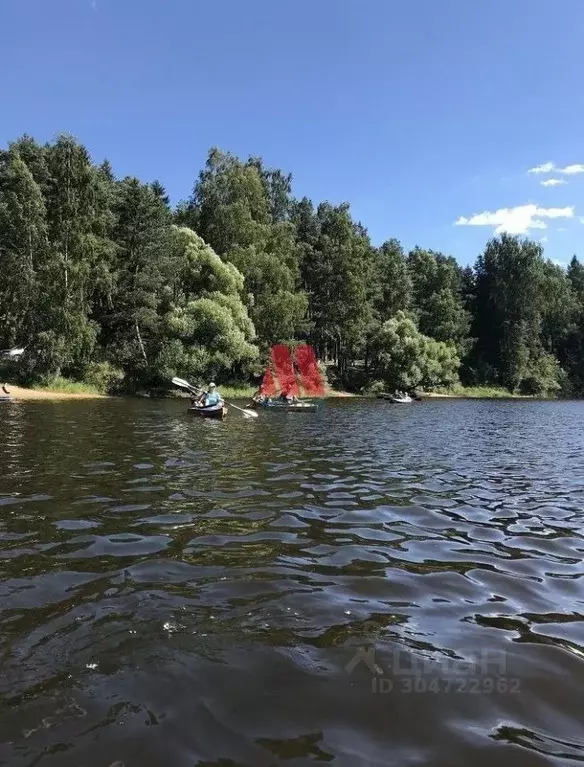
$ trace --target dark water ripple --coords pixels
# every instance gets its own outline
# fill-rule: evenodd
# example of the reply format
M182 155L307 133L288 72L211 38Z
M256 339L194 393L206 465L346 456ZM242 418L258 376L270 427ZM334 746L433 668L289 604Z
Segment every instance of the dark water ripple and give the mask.
M331 402L317 414L265 415L256 421L241 420L233 411L225 424L193 422L179 402L3 403L0 418L0 763L15 766L111 767L286 765L472 765L558 765L584 762L584 729L581 723L584 682L584 536L584 442L580 425L584 403L428 402L402 409L381 403Z

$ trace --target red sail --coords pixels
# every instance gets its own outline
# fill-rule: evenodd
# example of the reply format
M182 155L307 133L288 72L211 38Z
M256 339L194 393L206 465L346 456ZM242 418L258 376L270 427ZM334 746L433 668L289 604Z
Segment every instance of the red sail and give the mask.
M309 345L301 345L296 348L295 355L295 359L301 378L302 385L306 393L311 396L323 397L325 394L325 390L323 378L320 372L314 350Z
M290 394L296 396L300 395L299 388L295 377L293 363L290 351L286 345L277 345L272 348L272 358L277 377L280 384L280 391L286 395Z
M262 382L261 387L262 392L267 396L274 396L277 391L276 385L271 369L268 367L265 372Z

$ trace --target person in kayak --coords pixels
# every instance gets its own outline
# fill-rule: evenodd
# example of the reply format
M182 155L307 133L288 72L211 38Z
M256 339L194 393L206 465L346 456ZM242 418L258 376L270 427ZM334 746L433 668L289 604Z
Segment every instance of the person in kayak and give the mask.
M205 394L202 404L203 407L209 407L221 404L223 404L222 398L216 387L215 383L210 383L208 386L208 390Z
M216 405L223 404L223 400L216 388L215 382L208 385L208 391L202 391L200 395L196 396L191 396L191 406L201 408L211 407Z
M257 392L253 396L252 401L256 403L263 403L268 399L265 393L265 388L263 382L259 388Z
M292 404L298 402L298 398L293 394L291 390L284 390L280 396L280 400L288 404Z

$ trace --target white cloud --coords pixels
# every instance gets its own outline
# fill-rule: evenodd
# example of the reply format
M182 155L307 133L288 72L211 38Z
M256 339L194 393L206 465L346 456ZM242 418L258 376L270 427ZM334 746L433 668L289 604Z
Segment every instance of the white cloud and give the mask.
M536 174L553 172L555 169L554 163L550 162L546 162L527 171L530 173Z
M542 237L541 236L540 241L541 243L545 243L548 242L548 237L546 236Z
M569 175L584 173L584 164L573 164L566 167L562 169L558 169L558 172Z
M503 208L493 212L488 211L468 217L461 216L454 224L458 226L490 226L495 227L495 233L500 234L504 232L511 234L524 234L533 229L546 229L547 225L542 219L570 218L574 217L574 207L556 208L541 208L534 204L529 204L512 208Z
M528 173L536 174L549 173L553 172L568 175L584 173L584 164L573 164L566 166L563 168L557 167L553 162L547 162L528 170Z
M552 178L541 182L541 185L545 187L553 187L559 185L565 184L567 183L564 179L560 179Z

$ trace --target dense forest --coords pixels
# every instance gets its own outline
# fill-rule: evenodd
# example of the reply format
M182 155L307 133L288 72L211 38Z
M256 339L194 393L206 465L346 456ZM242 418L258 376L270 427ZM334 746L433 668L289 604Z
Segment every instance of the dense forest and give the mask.
M327 368L330 382L354 391L448 387L460 381L466 385L492 385L527 394L584 395L584 268L575 256L566 270L546 259L539 243L506 235L490 240L472 267L461 268L451 256L417 247L406 254L396 238L374 247L364 226L352 218L349 206L294 198L291 175L266 167L259 156L243 160L213 148L189 198L173 208L161 182L117 177L108 161L94 165L86 148L67 134L44 146L25 135L0 152L0 348L26 345L26 353L10 375L28 384L62 376L119 392L162 390L176 373L193 381L246 382L258 379L273 344L309 342Z

